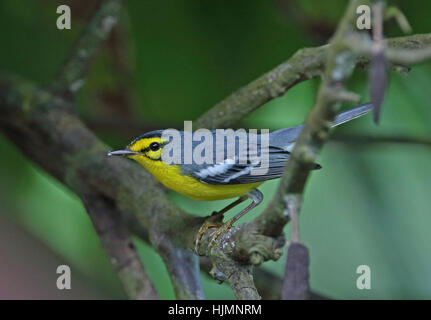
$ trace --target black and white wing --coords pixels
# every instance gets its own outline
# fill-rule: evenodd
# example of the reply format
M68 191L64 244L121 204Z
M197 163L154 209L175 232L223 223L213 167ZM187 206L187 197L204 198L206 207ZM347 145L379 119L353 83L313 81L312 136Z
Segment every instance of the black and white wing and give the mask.
M269 146L269 165L263 165L260 162L254 163L249 162L245 163L240 163L235 159L226 159L222 162L213 164L208 164L183 166L183 173L192 175L192 176L202 182L215 185L244 184L248 183L261 182L268 180L279 178L283 173L285 164L289 157L289 152L279 148Z

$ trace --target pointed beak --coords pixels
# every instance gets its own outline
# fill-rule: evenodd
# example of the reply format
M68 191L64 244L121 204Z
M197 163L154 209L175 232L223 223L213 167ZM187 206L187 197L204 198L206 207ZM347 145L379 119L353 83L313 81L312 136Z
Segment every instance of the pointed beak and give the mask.
M117 150L108 152L107 156L126 156L135 155L139 155L140 153L125 149L123 150Z

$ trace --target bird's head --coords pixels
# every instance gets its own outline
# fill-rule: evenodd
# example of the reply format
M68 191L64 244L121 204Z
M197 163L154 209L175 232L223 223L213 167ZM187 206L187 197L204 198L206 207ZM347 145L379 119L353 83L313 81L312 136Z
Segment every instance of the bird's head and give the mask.
M125 156L141 163L142 164L148 163L148 161L156 161L161 160L163 146L168 142L163 140L162 139L162 130L157 130L142 135L133 140L125 149L117 150L109 152L107 156Z

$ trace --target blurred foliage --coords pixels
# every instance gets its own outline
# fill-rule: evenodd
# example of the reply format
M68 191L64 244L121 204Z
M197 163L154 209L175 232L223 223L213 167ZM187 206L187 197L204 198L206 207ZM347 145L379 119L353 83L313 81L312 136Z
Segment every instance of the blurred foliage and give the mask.
M303 47L324 44L316 35L322 30L333 29L344 9L345 1L290 0L258 1L128 1L118 37L110 40L93 66L87 82L78 98L79 112L87 123L108 143L116 147L124 145L136 134L127 123L133 123L139 131L169 125L181 128L183 120L194 119L229 94L272 68ZM311 250L311 288L334 298L431 298L431 234L428 229L431 224L429 188L431 179L431 150L422 147L405 145L366 145L359 147L333 142L325 147L320 159L323 169L314 173L308 184L300 224L302 240ZM1 212L32 233L72 266L93 280L94 285L106 291L113 298L123 298L124 294L79 199L63 186L27 160L4 137L0 136L0 190ZM63 1L72 7L72 30L60 31L55 28L57 0L22 1L4 0L0 2L0 33L5 46L0 52L0 67L46 85L61 65L95 3L91 1ZM430 64L413 68L408 77L391 73L389 87L383 107L381 125L374 127L369 116L337 129L337 133L410 135L424 137L431 137L431 109L429 105L431 70ZM276 129L301 123L313 103L318 80L312 80L295 87L284 96L271 102L243 121L243 127ZM160 257L147 245L135 239L146 267L162 297L173 300L173 290ZM399 6L408 18L415 33L430 32L431 1L390 1ZM172 197L180 207L203 216L223 206L223 202L197 202L173 193ZM206 298L234 298L230 288L203 277ZM372 290L356 290L356 267L362 264L370 265L372 272ZM366 73L358 69L348 86L367 100ZM263 209L278 185L276 180L262 185L266 202L243 220L251 219ZM264 267L279 275L283 274L285 256L278 261L266 263ZM393 20L385 24L387 36L400 36L401 32ZM292 19L292 12L300 13L301 19ZM320 39L325 38L327 32L322 31Z

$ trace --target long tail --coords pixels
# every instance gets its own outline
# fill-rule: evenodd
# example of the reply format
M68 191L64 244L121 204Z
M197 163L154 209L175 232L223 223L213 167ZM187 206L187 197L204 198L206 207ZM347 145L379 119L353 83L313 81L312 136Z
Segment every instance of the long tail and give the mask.
M291 151L293 147L295 142L299 135L303 125L282 129L275 131L270 134L270 145L280 147L288 151ZM373 105L369 103L341 112L337 115L332 125L334 127L364 115L373 109Z
M369 111L373 109L373 105L370 103L355 107L348 110L342 112L337 115L332 125L332 127L334 127L349 121L357 118L368 113Z

